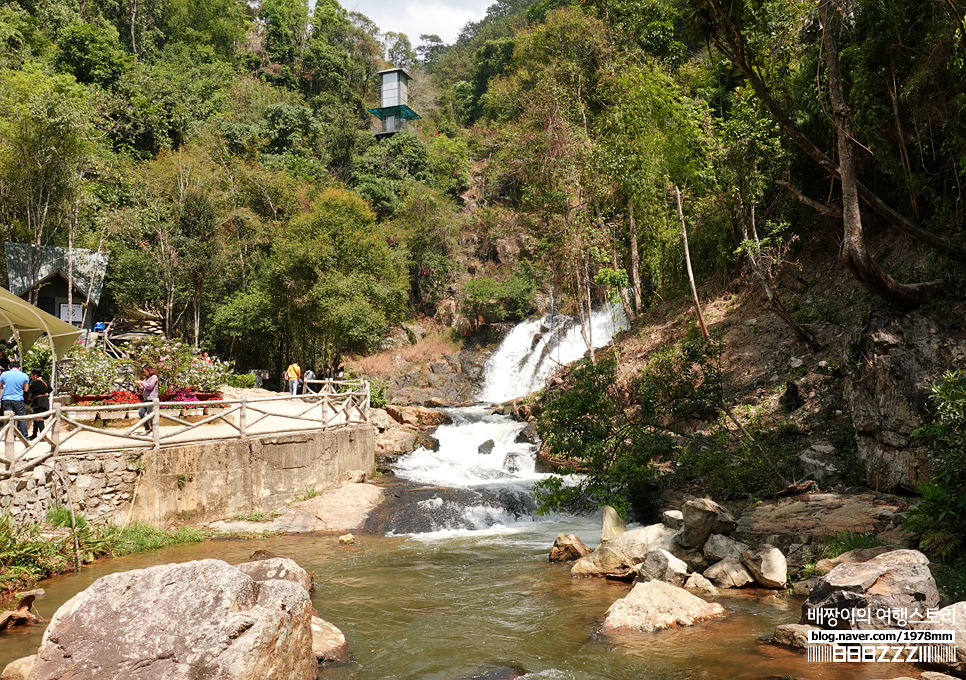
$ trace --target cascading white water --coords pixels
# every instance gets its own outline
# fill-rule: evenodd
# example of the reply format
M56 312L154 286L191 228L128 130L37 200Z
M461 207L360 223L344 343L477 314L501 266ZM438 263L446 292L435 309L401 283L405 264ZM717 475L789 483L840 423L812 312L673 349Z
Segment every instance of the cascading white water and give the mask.
M572 317L561 315L548 315L541 318L521 323L512 330L486 362L483 384L478 394L479 401L498 403L526 395L543 387L546 380L557 368L581 358L588 350L579 325ZM621 306L609 304L593 312L591 319L592 341L595 349L609 344L618 331L627 328L627 321Z
M439 427L434 434L439 443L438 451L420 448L400 458L392 467L397 475L415 484L461 491L458 497L440 490L436 495L418 502L418 529L409 521L410 528L392 529L403 533L420 532L422 537L441 538L472 531L499 532L512 525L533 520L533 502L529 494L533 483L548 476L535 471L536 446L515 440L526 424L492 412L490 408L478 406L446 410L453 422ZM587 351L579 324L567 316L554 315L521 323L511 331L487 362L479 398L484 401L500 402L525 395L539 388L555 368L580 358ZM600 347L610 342L616 332L627 325L620 307L608 306L592 314L593 345Z

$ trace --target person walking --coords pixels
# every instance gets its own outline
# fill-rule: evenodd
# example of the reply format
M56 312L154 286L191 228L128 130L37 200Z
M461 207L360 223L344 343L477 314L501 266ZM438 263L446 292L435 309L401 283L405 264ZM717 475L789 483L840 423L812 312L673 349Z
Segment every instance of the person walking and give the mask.
M285 377L288 382L289 393L294 396L298 394L299 384L302 374L299 364L294 360L285 371Z
M315 386L311 385L310 382L316 380L316 375L311 367L307 367L303 375L303 386L302 393L317 392Z
M25 396L29 382L29 376L21 371L19 362L11 361L7 370L0 374L0 384L2 384L2 396L0 396L0 406L3 414L10 411L19 416L26 416ZM26 439L28 427L27 420L20 420L17 424L22 436Z
M50 404L49 395L51 391L49 385L43 376L40 367L30 370L30 380L27 390L27 400L31 406L33 414L43 413L50 410ZM37 418L33 420L33 430L28 439L34 440L43 429L44 418Z
M154 408L150 402L159 396L159 379L156 369L150 366L145 366L143 369L144 380L134 383L142 389L142 400L147 403L138 410L139 418L142 419L149 414L153 414ZM152 419L144 421L144 426L145 432L149 433L153 430Z

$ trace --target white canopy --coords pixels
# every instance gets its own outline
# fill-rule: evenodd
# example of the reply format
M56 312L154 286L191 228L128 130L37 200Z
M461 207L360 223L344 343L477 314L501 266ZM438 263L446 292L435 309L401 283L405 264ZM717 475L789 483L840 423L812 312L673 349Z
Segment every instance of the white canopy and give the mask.
M7 289L0 287L0 338L8 340L12 337L18 337L23 352L27 351L40 337L46 334L50 341L54 361L65 355L81 334L81 330L45 312L13 294Z

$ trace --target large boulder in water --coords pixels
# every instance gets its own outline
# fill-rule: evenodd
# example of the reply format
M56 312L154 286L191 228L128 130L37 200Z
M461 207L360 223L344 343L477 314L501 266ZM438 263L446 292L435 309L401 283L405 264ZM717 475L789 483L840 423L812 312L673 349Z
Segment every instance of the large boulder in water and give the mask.
M730 556L711 566L703 572L703 576L708 579L716 586L720 588L739 588L754 582L753 577L737 557Z
M613 603L606 613L601 632L606 633L622 630L631 630L648 632L676 626L689 626L702 621L722 616L727 612L720 604L707 602L681 588L656 580L636 584L629 594Z
M685 548L700 548L712 533L728 536L736 529L737 523L732 515L724 508L710 499L704 498L687 501L682 507L683 528L677 539L678 543Z
M787 563L785 557L779 549L775 547L758 550L745 550L741 556L741 562L746 568L758 584L766 588L775 589L780 589L784 587L787 580Z
M635 575L634 566L643 562L647 554L653 550L664 549L673 552L673 538L676 532L660 523L620 533L611 539L605 541L593 552L579 559L571 569L571 576L576 577L595 576L625 579L632 579Z
M591 550L580 538L573 534L559 533L549 554L549 562L568 562L576 560L590 553Z
M107 680L185 680L201 678L208 680L314 680L318 674L316 657L312 649L312 607L307 590L293 581L278 580L257 581L221 560L207 560L159 566L104 576L67 602L55 613L45 633L30 679L98 677Z
M604 506L603 510L601 543L615 538L619 535L626 532L627 528L626 524L617 511L612 506Z
M314 588L310 575L294 561L288 558L273 557L239 564L235 567L258 582L273 580L285 580L295 582L309 592L313 592Z
M905 628L916 622L926 620L928 610L938 607L940 597L928 566L929 559L920 552L912 550L895 550L875 557L863 563L844 563L836 566L815 584L802 608L800 623L820 625L824 628L847 629L888 629ZM819 621L817 614L831 609L842 610L869 609L873 612L881 610L898 610L906 612L906 621L898 621L889 617L870 616L867 621L857 616L838 616L833 624L828 621ZM919 612L913 619L913 612Z
M659 580L677 586L683 586L688 577L688 565L664 549L656 549L647 554L643 563L639 566L637 581Z

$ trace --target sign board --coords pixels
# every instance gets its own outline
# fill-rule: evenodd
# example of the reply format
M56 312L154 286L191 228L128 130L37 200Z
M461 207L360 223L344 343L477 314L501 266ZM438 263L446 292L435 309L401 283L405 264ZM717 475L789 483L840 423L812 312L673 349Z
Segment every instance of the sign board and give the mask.
M67 303L61 303L59 315L60 320L70 323L80 324L83 319L83 304L76 304L72 305L73 308L72 319L69 320L68 315L69 308Z

